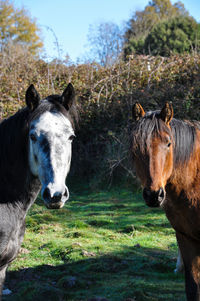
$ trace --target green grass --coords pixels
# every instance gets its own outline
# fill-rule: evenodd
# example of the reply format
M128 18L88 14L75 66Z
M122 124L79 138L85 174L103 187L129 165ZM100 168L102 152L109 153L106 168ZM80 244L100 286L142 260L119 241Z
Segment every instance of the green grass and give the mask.
M112 301L138 300L143 301L184 301L185 299L183 275L175 275L173 271L175 267L177 250L175 235L164 214L160 209L152 209L145 206L140 193L118 188L111 191L98 191L92 192L83 187L81 193L72 190L70 200L62 210L49 210L44 207L42 201L38 200L31 209L27 218L27 225L22 251L14 262L10 266L5 286L14 292L9 296L5 296L2 300L9 301L37 301L44 300L49 301L66 300L70 301L101 300L100 297Z

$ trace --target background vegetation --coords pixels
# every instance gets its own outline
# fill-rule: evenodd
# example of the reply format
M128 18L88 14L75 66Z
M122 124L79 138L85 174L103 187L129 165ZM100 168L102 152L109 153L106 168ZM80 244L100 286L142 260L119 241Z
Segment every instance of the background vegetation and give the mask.
M173 103L176 118L199 119L199 79L200 55L198 49L199 37L199 24L191 17L180 1L172 5L170 0L153 0L145 7L144 11L136 12L130 20L123 39L122 31L113 23L99 24L96 29L91 27L89 33L89 41L96 59L86 63L76 64L71 63L69 57L64 60L54 60L48 63L37 56L31 50L29 41L25 41L26 33L30 31L30 25L34 28L34 36L31 40L35 50L39 51L41 43L35 44L38 27L32 19L25 25L25 21L18 24L14 34L13 27L17 15L22 16L27 20L28 12L14 8L10 1L0 1L1 12L0 25L1 36L10 38L2 38L3 43L7 47L2 47L0 53L0 90L1 94L0 113L2 118L8 116L24 105L24 97L27 87L33 82L43 97L53 93L61 93L70 80L75 87L80 115L79 127L77 125L77 138L74 144L74 151L71 175L76 177L94 179L93 182L112 181L114 173L116 177L125 179L125 175L134 177L129 161L127 164L128 142L128 132L131 126L131 106L136 101L140 101L146 110L160 108L166 100ZM145 37L141 52L151 49L150 54L146 55L138 55L136 50L130 47L130 55L126 54L126 49L133 39L139 41L141 36ZM9 34L5 34L4 23L9 21L7 28Z
M74 143L72 170L72 175L81 178L109 179L117 166L116 175L121 177L127 174L127 159L128 147L128 130L131 125L131 106L136 101L140 101L146 110L160 108L167 101L171 101L174 107L175 117L180 118L199 119L200 79L199 73L200 63L200 54L173 55L169 57L153 56L142 56L134 55L130 57L128 61L119 61L108 67L104 67L96 63L92 63L67 66L65 62L54 61L50 63L36 59L23 47L12 45L0 54L0 87L1 97L0 110L2 118L8 116L24 105L25 90L33 82L43 97L53 93L61 93L70 80L75 87L77 95L77 104L79 108L80 118L76 131L77 137ZM128 174L132 174L129 169Z
M168 56L172 53L180 53L189 52L193 49L199 49L200 43L200 27L196 20L190 16L188 12L180 1L172 4L170 0L151 0L143 11L136 11L128 23L125 32L124 57L133 53L142 54L158 54Z
M13 42L28 47L29 51L34 54L38 52L38 51L43 45L41 40L39 36L40 32L39 28L37 25L35 20L31 18L28 12L24 8L20 9L16 8L11 1L7 0L0 0L0 49L6 48L9 43Z

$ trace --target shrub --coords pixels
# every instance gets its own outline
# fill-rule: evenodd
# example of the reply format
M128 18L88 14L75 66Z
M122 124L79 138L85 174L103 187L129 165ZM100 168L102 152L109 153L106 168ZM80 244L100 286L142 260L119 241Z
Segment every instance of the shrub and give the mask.
M0 112L2 117L9 116L24 105L24 97L27 87L32 83L36 86L42 97L55 93L61 93L69 81L73 82L77 95L77 103L79 108L80 118L79 125L76 130L77 137L74 141L71 176L84 178L106 179L116 170L116 174L124 175L126 168L131 175L130 162L127 156L128 144L128 128L131 124L131 108L134 101L139 101L147 111L160 108L167 101L171 101L174 107L175 117L187 119L199 119L200 83L199 71L200 67L200 55L196 54L190 55L175 55L167 58L159 57L133 55L125 62L121 61L107 68L94 63L66 66L64 62L54 61L49 64L32 56L24 47L15 49L11 47L4 52L0 54L0 87L1 93Z

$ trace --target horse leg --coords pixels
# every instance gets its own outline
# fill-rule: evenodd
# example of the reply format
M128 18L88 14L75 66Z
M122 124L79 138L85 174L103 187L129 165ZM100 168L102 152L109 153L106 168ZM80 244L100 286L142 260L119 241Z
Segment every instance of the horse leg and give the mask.
M184 265L185 275L185 287L186 291L187 301L200 301L200 247L200 243L191 239L180 233L176 232L177 239L181 253Z
M182 257L179 246L178 248L178 254L177 258L176 267L174 271L174 273L179 273L183 272L184 268Z
M2 296L2 292L5 279L6 275L6 271L8 266L7 264L5 265L4 266L0 268L0 301L1 301Z

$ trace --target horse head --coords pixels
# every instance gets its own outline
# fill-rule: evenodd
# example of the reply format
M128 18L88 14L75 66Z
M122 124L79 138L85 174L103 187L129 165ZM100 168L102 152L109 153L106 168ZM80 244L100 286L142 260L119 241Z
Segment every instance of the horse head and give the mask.
M30 112L28 137L29 141L29 164L31 172L34 176L39 178L42 186L41 195L47 208L56 209L63 207L69 196L69 191L65 183L66 178L70 168L72 146L72 142L75 135L70 114L70 109L74 101L75 95L73 86L70 83L61 95L49 95L46 99L40 100L40 96L33 85L29 87L26 93L26 100L27 108Z
M143 197L147 205L151 207L155 207L162 206L165 200L166 196L165 186L172 173L173 167L173 138L170 126L170 122L173 117L173 110L172 105L167 102L160 112L158 111L145 113L142 107L139 103L134 103L132 110L132 114L135 124L132 135L132 145L131 149L136 170L136 172L140 179L144 188L143 191Z

